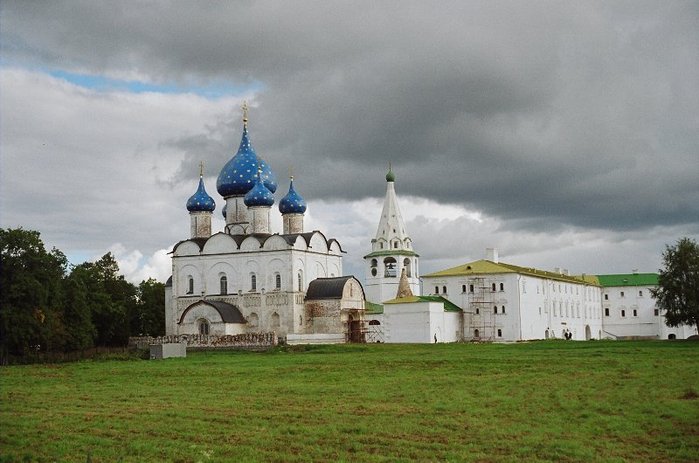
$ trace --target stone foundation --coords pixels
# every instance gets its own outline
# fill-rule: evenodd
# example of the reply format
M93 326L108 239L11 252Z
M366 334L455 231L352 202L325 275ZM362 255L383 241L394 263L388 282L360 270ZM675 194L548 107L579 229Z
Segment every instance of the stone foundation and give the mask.
M185 343L188 348L266 348L275 346L280 342L275 332L267 332L265 333L250 333L234 335L225 335L221 336L213 335L188 334L163 336L159 337L133 337L129 338L129 347L141 349L149 349L150 345L156 344L179 343Z

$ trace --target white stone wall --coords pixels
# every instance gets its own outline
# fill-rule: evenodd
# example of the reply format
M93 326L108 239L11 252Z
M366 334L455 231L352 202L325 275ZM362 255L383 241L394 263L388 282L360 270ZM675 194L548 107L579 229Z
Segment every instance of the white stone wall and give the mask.
M270 232L270 207L250 207L248 210L248 215L252 228L250 233L257 233L266 234Z
M190 236L193 238L205 238L211 236L211 220L212 212L199 211L201 212L190 212Z
M651 295L650 290L656 286L619 286L603 288L602 305L604 329L604 336L613 338L636 337L656 337L660 339L669 339L673 334L675 339L685 339L693 334L697 333L695 328L683 325L676 327L666 327L665 318L656 305L656 301Z
M442 303L434 302L415 302L411 303L393 303L384 305L383 324L383 342L392 343L434 343L436 336L437 342L455 342L461 339L461 314L457 312L446 312Z
M499 341L509 341L563 337L564 330L573 333L573 339L599 338L601 331L600 288L596 286L535 277L516 273L490 274L424 278L424 292L431 294L437 294L446 298L464 310L464 340L477 339Z
M295 234L304 232L303 228L303 224L304 214L285 214L282 216L283 224L283 234Z

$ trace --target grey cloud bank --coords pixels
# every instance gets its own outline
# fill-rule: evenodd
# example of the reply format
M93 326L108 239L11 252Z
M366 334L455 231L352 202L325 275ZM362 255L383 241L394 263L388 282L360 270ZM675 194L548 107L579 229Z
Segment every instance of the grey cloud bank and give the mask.
M211 179L237 148L240 132L239 95L212 101L188 95L135 95L92 92L42 76L42 70L50 69L194 86L224 81L238 87L253 100L250 135L258 153L271 163L280 180L292 166L312 213L314 201L337 205L319 216L332 235L345 235L346 222L371 223L365 233L347 233L348 271L360 272L358 259L366 250L380 211L347 209L349 203L383 196L383 174L388 160L397 168L399 194L484 213L488 226L445 215L408 223L423 258L423 270L480 255L482 245L497 245L533 264L550 265L552 246L580 261L591 242L599 249L624 249L619 266L656 265L663 243L699 234L699 6L694 2L303 2L189 2L157 3L50 2L4 2L2 6L2 98L3 226L24 225L39 229L72 248L100 250L118 242L149 255L187 235L187 219L182 203L195 187L196 166L203 159ZM431 243L435 230L455 235L457 253ZM78 177L80 181L53 180L61 194L44 195L48 167L54 178ZM52 143L51 156L39 156L41 139ZM72 225L80 214L80 233Z

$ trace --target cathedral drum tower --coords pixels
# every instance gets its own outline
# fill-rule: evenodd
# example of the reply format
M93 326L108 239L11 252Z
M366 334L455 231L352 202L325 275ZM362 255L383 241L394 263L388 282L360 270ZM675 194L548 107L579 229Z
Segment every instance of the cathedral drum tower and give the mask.
M366 271L365 288L366 300L376 303L381 303L395 298L398 290L401 274L404 269L412 294L420 295L419 269L418 262L419 255L412 249L412 241L406 231L405 225L399 208L395 191L395 175L389 165L389 170L386 176L387 185L385 199L377 232L375 238L371 240L372 252L364 256Z

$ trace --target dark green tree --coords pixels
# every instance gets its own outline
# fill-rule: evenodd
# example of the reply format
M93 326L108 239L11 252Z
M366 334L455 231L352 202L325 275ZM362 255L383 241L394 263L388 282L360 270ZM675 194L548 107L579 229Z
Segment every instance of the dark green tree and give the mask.
M4 359L7 354L22 355L38 350L47 351L63 349L65 338L62 309L63 298L62 281L68 265L66 257L57 248L47 252L38 232L19 228L15 229L0 229L0 342L1 350L0 354Z
M97 334L92 319L88 289L83 279L79 278L77 272L72 272L64 281L64 290L65 298L63 311L64 315L66 335L66 350L80 350L92 347Z
M125 280L123 276L119 274L118 264L111 253L107 253L96 262L86 262L75 267L70 275L82 282L87 290L87 299L92 317L92 322L96 330L96 344L103 346L125 345L130 335L130 314L135 311L136 299L136 287Z
M160 336L165 334L165 309L164 305L165 293L165 285L151 278L140 283L138 289L138 302L136 306L136 310L131 319L131 335L139 335Z
M687 238L682 238L673 246L667 246L663 256L663 269L659 270L659 287L651 291L656 300L656 304L664 313L667 326L676 326L684 324L699 326L699 246L694 240Z

